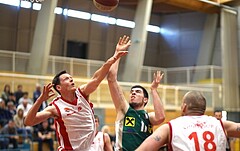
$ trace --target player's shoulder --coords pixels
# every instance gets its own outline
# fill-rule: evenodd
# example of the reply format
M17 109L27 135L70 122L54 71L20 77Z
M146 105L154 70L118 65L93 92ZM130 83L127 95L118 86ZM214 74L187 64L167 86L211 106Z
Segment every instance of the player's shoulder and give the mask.
M56 110L56 107L54 105L50 105L48 106L43 110L47 111L51 111L51 112Z

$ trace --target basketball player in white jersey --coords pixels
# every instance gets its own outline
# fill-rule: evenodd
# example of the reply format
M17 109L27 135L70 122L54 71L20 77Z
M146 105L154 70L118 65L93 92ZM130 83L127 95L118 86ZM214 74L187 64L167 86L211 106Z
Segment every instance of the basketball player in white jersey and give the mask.
M220 110L215 110L214 113L214 117L218 119L218 120L222 120L222 111ZM230 138L229 137L227 138L226 151L231 151L230 146Z
M92 143L90 151L113 151L113 149L111 143L110 138L108 134L97 130L95 134L95 137ZM99 117L96 115L94 115L96 128L98 129L100 125Z
M163 144L168 144L169 150L178 151L225 151L226 149L227 137L240 137L240 123L236 123L231 121L225 121L217 120L215 117L204 115L206 107L206 101L204 96L199 92L194 91L190 91L185 94L183 98L183 102L181 108L182 112L182 116L170 121L169 123L161 126L150 136L141 144L137 151L151 151L158 150Z
M87 151L89 150L95 135L95 124L94 115L92 110L93 106L88 99L90 94L96 90L96 89L107 74L112 64L121 57L128 53L127 49L130 45L131 42L128 36L120 37L120 38L116 47L116 51L113 56L106 61L101 68L96 71L91 79L88 83L79 87L76 87L72 76L65 71L58 73L54 78L52 82L44 86L42 93L28 113L24 121L25 125L32 126L42 122L52 117L55 119L55 126L59 144L58 150L62 150ZM60 94L42 111L38 112L39 107L41 106L42 102L47 100L51 98L54 94L52 87Z

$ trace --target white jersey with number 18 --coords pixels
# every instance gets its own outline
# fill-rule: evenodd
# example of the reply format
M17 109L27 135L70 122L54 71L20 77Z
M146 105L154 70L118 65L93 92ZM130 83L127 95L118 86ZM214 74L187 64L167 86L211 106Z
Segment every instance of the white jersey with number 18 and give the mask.
M216 119L217 118L205 115L201 115L203 116L183 116L176 119L172 120L169 122L170 132L170 142L169 146L170 150L175 151L225 151L227 140L227 138L221 121Z

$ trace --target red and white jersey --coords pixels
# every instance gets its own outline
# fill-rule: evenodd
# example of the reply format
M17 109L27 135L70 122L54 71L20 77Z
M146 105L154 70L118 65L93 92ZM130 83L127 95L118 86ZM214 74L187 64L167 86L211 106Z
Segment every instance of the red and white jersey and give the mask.
M52 104L55 106L58 112L60 118L56 118L55 121L56 132L58 139L59 143L59 147L58 150L68 150L81 151L85 151L89 150L93 140L95 136L95 121L93 112L92 108L93 106L88 101L84 95L82 94L80 89L77 89L75 92L77 99L72 102L67 101L60 97L60 96L53 100Z
M223 127L222 122L214 117L203 115L201 116L183 116L170 121L169 123L170 131L170 139L169 150L176 151L224 151L226 150L227 138L224 131Z
M97 132L97 134L94 139L92 143L90 151L104 151L104 137L103 132Z

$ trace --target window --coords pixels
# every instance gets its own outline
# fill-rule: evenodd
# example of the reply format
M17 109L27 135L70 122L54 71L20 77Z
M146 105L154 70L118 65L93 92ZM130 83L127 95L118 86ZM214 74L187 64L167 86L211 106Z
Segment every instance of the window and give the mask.
M87 43L81 42L72 41L68 41L67 44L67 57L71 57L78 58L86 59L87 57Z

